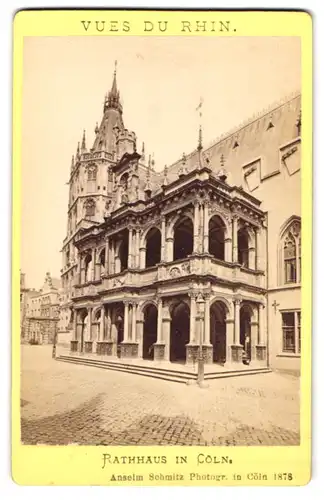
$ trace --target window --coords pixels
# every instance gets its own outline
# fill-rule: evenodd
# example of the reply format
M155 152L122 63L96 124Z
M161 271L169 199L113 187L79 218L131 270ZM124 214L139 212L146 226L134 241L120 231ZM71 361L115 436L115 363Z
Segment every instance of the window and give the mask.
M301 224L300 219L296 217L297 218L292 218L284 230L281 234L281 241L279 257L280 284L287 284L300 283L301 279Z
M297 354L301 352L301 311L288 311L286 312L282 312L282 329L283 337L282 352L288 353Z
M96 205L94 200L92 199L87 199L84 204L85 214L86 217L91 217L95 215L95 209Z

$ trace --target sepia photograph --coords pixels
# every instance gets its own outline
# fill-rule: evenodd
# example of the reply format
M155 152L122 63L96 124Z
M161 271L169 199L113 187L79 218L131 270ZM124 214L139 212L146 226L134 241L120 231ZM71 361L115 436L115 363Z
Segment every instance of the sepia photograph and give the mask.
M207 446L300 446L300 383L303 336L311 332L301 332L301 277L302 255L301 226L301 138L302 132L301 39L297 36L87 36L24 36L22 82L20 322L20 437L22 445L155 446L202 446L201 461ZM226 461L214 448L214 458Z

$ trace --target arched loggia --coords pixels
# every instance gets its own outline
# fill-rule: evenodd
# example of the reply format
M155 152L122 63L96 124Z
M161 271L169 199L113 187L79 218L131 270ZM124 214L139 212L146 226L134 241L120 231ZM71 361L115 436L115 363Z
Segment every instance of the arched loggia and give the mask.
M225 225L222 219L217 215L213 215L209 221L209 253L219 260L225 260Z
M157 265L161 260L161 233L159 229L154 227L149 230L146 237L146 246L145 263L145 267L151 267Z
M189 217L185 216L176 223L174 227L173 256L174 260L178 260L186 258L193 253L193 225L192 221Z

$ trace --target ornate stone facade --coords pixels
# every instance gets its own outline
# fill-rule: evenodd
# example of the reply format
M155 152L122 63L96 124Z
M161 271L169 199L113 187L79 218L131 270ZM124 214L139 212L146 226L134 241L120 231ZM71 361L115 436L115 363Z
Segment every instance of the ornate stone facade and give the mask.
M140 358L195 364L201 351L207 364L239 365L246 361L254 366L267 364L269 357L269 238L269 215L262 202L257 196L259 186L277 173L274 167L265 169L261 155L241 160L241 179L235 183L229 182L234 176L224 168L225 158L239 155L244 143L239 131L225 140L219 162L217 145L203 154L200 130L197 150L161 173L155 172L151 156L147 160L143 146L141 155L137 151L135 134L124 127L115 74L113 86L104 106L104 116L92 148L88 152L84 139L71 166L68 236L63 244L65 296L64 307L69 310L69 322L72 332L71 350L107 356ZM295 137L293 148L282 146L277 161L282 165L298 153L299 143ZM295 163L287 168L287 175L297 172ZM279 126L274 112L272 129ZM98 188L94 194L92 184L95 177ZM74 207L82 207L77 216Z

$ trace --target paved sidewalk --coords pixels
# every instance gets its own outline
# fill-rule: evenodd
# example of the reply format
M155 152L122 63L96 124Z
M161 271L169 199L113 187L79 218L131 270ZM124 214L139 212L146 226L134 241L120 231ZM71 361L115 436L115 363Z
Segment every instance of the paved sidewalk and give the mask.
M236 445L252 446L261 445L299 445L299 378L275 373L252 375L210 381L207 389L118 372L60 362L52 359L50 346L22 346L21 425L22 441L26 444L62 444L76 443L86 445Z

